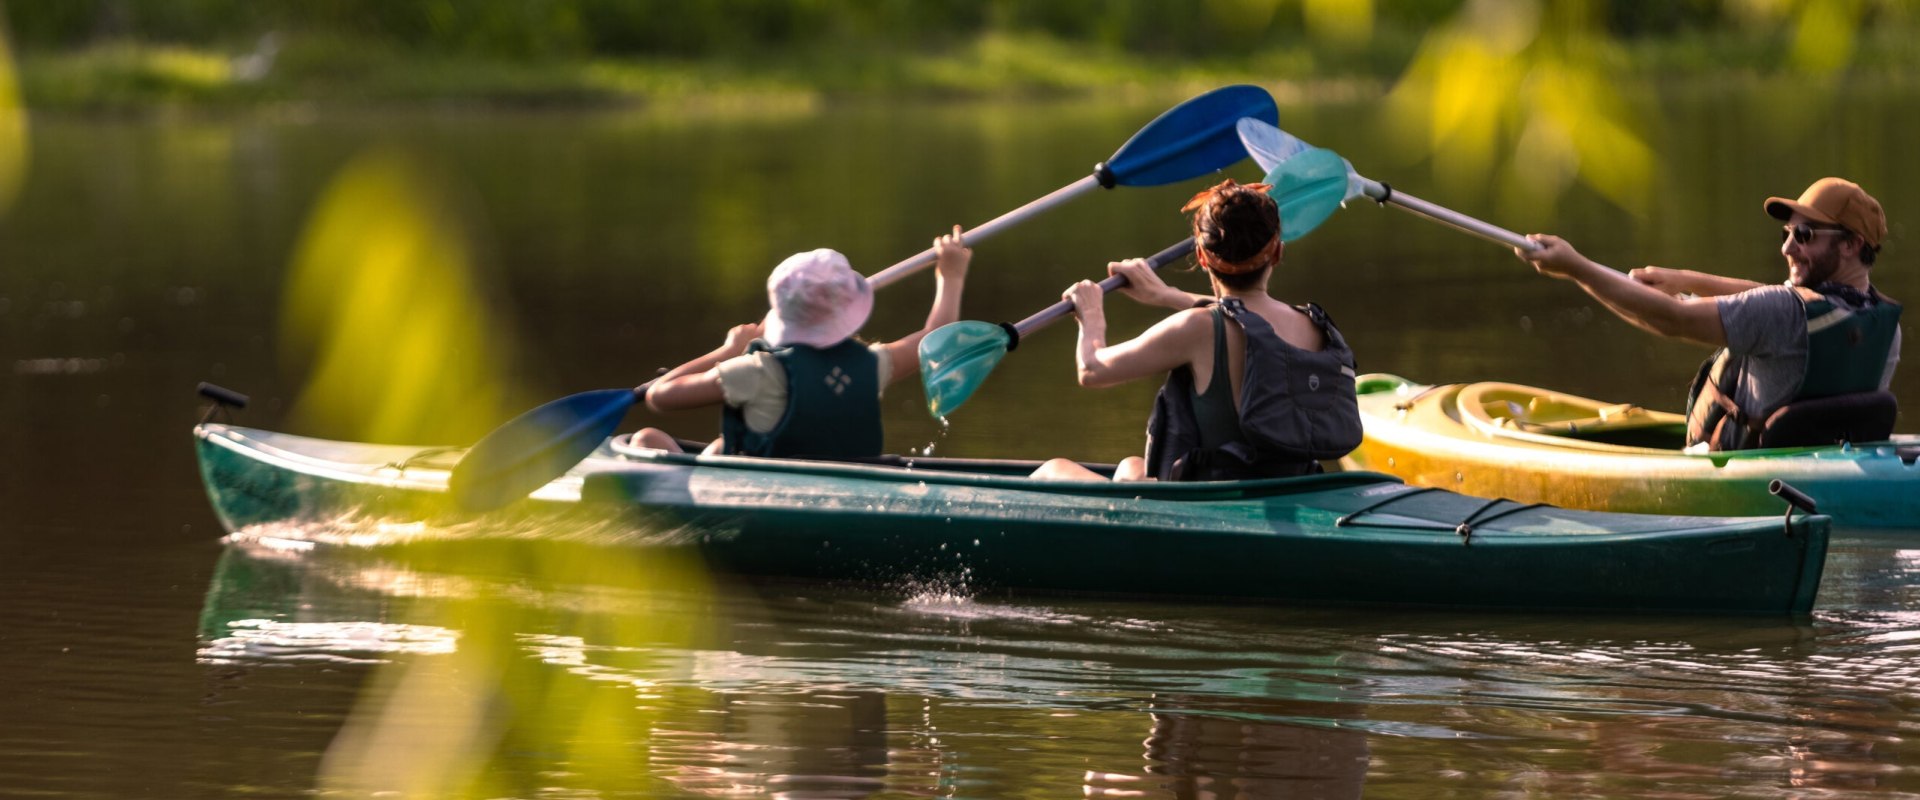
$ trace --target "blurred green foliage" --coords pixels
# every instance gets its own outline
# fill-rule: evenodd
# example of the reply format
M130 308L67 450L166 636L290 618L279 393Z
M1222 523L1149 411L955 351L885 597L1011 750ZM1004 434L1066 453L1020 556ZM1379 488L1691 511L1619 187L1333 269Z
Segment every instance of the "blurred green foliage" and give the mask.
M440 51L522 57L604 55L712 56L749 54L769 48L860 43L891 47L951 44L988 32L1033 33L1145 53L1190 54L1244 51L1261 45L1263 37L1300 35L1313 7L1347 7L1374 16L1372 0L1299 4L1282 0L1211 0L1201 5L1144 0L988 0L521 0L11 0L6 16L27 47L73 48L107 39L132 39L206 45L243 41L271 30L379 38ZM1403 0L1379 5L1381 22L1416 28L1445 19L1460 4L1451 0Z
M195 45L234 44L270 31L380 39L433 51L509 57L648 56L748 56L773 48L870 46L892 49L953 45L987 33L1036 34L1141 54L1207 56L1241 54L1316 32L1422 31L1454 17L1472 0L1207 0L1199 4L1145 0L686 0L9 0L5 15L22 47L75 48L107 40L136 40ZM1618 38L1694 36L1836 4L1904 18L1905 1L1808 3L1803 0L1612 0L1601 5L1605 32Z
M4 217L11 207L25 179L31 152L28 131L28 113L22 98L15 72L12 48L4 31L0 29L0 217Z
M1606 69L1636 74L1832 72L1863 66L1887 75L1908 75L1920 61L1911 0L1531 0L1049 0L105 0L5 0L4 15L22 57L22 87L30 106L116 108L144 103L239 104L281 101L477 100L516 103L632 103L744 94L809 101L818 94L910 92L934 96L1063 92L1149 87L1171 94L1230 81L1379 84L1403 76L1420 51L1467 19L1519 16L1575 21L1579 39L1607 43L1620 53Z

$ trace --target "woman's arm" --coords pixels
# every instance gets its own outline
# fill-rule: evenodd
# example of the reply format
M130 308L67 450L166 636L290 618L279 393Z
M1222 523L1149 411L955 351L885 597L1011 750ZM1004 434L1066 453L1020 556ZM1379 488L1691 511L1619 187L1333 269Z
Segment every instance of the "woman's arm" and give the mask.
M1163 373L1183 364L1191 363L1193 349L1199 333L1211 334L1206 312L1191 310L1170 316L1133 339L1111 346L1107 345L1102 293L1092 281L1081 281L1068 289L1063 298L1073 301L1080 328L1076 357L1078 382L1083 386L1097 388L1113 386L1142 377Z
M1127 277L1127 283L1118 288L1121 293L1142 304L1177 309L1193 308L1202 300L1213 299L1209 296L1186 292L1166 284L1145 259L1131 259L1125 261L1108 263L1109 275L1121 275Z

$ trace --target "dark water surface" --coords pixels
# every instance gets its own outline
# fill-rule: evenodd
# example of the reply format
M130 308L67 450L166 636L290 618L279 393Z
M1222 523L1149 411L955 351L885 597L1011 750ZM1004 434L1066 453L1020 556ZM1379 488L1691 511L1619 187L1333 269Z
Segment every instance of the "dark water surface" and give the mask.
M495 329L511 336L499 367L528 399L627 384L717 345L726 326L762 313L764 272L790 251L833 245L867 272L914 252L951 222L978 223L1077 178L1161 108L1143 105L865 107L744 117L437 112L209 121L36 120L30 183L0 226L0 609L0 796L241 797L392 791L406 796L1549 797L1879 796L1920 792L1920 531L1845 535L1835 541L1816 612L1807 619L1580 617L1226 607L970 597L964 586L748 588L647 562L647 553L462 552L371 530L374 546L303 550L264 534L224 545L194 468L188 429L199 414L193 384L210 379L255 395L242 424L348 436L293 413L314 364L286 348L282 304L292 252L330 179L369 147L395 144L434 166L460 201ZM1911 93L1873 93L1799 137L1760 126L1778 98L1736 92L1665 99L1649 140L1663 162L1645 207L1626 211L1577 190L1556 206L1507 209L1470 186L1441 186L1377 134L1369 107L1284 107L1283 126L1345 154L1368 175L1517 229L1552 229L1616 267L1652 262L1775 280L1783 271L1760 201L1833 173L1858 178L1886 204L1894 232L1875 281L1892 297L1920 297L1920 273L1903 253L1920 207L1920 176L1896 133L1920 121ZM1275 294L1325 304L1351 339L1364 368L1433 382L1499 378L1671 409L1703 351L1638 333L1493 246L1369 205L1346 210L1292 246ZM889 448L963 456L1115 458L1138 450L1151 385L1092 392L1072 385L1069 329L1031 338L943 433L905 383L888 396ZM1184 235L1176 209L1196 183L1091 196L978 248L965 317L1022 318L1112 258L1148 254ZM921 276L884 293L869 331L885 339L918 326L931 281ZM1109 317L1124 334L1155 315L1115 300ZM688 415L654 421L703 436L713 421ZM1920 372L1909 362L1894 388L1920 398Z

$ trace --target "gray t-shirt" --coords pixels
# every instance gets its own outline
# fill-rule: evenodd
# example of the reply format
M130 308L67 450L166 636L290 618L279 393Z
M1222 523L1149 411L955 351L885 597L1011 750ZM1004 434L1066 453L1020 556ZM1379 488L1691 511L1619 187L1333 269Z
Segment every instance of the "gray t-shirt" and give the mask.
M1799 390L1805 375L1809 350L1806 312L1803 300L1791 285L1764 286L1716 299L1732 363L1728 365L1740 376L1732 399L1750 416L1763 415L1792 399ZM1901 336L1896 333L1880 383L1882 389L1888 388L1900 354ZM1737 436L1737 426L1728 425L1726 431Z

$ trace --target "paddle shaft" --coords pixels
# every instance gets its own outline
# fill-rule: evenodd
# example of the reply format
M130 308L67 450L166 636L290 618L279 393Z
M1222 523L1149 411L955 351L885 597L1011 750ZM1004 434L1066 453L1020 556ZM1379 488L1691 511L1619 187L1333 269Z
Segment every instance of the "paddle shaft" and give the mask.
M1012 336L1007 349L1012 350L1024 336L1073 313L1074 307L1071 301L1062 300L1009 327ZM1190 237L1147 258L1148 267L1156 271L1173 262L1189 255L1194 248L1194 240ZM1097 285L1105 295L1125 285L1128 279L1121 275L1112 275Z
M1272 126L1278 124L1278 110L1270 94L1256 85L1225 86L1187 100L1152 120L1103 162L1096 164L1092 174L962 234L971 246L1015 224L1098 187L1166 185L1223 169L1247 157L1237 130L1242 119L1252 119ZM875 288L883 287L935 263L937 252L931 248L874 274L868 281Z
M1538 244L1516 233L1399 191L1383 183L1360 177L1363 194L1379 203L1392 204L1404 210L1497 244L1501 244L1531 252L1540 248Z
M1101 175L1105 168L1104 163L1095 173L963 233L966 244L972 246L1008 228L1103 185ZM936 262L937 251L932 247L876 273L868 279L870 287L878 289L911 275Z
M1348 179L1346 200L1356 197L1355 191L1382 204L1393 204L1404 210L1490 241L1531 252L1538 250L1540 246L1516 233L1398 191L1386 184L1361 176L1348 163L1346 170ZM1248 150L1268 173L1268 182L1279 184L1277 176L1293 157L1312 146L1289 133L1255 119L1242 119L1236 123L1236 128ZM1283 219L1288 215L1283 207Z

